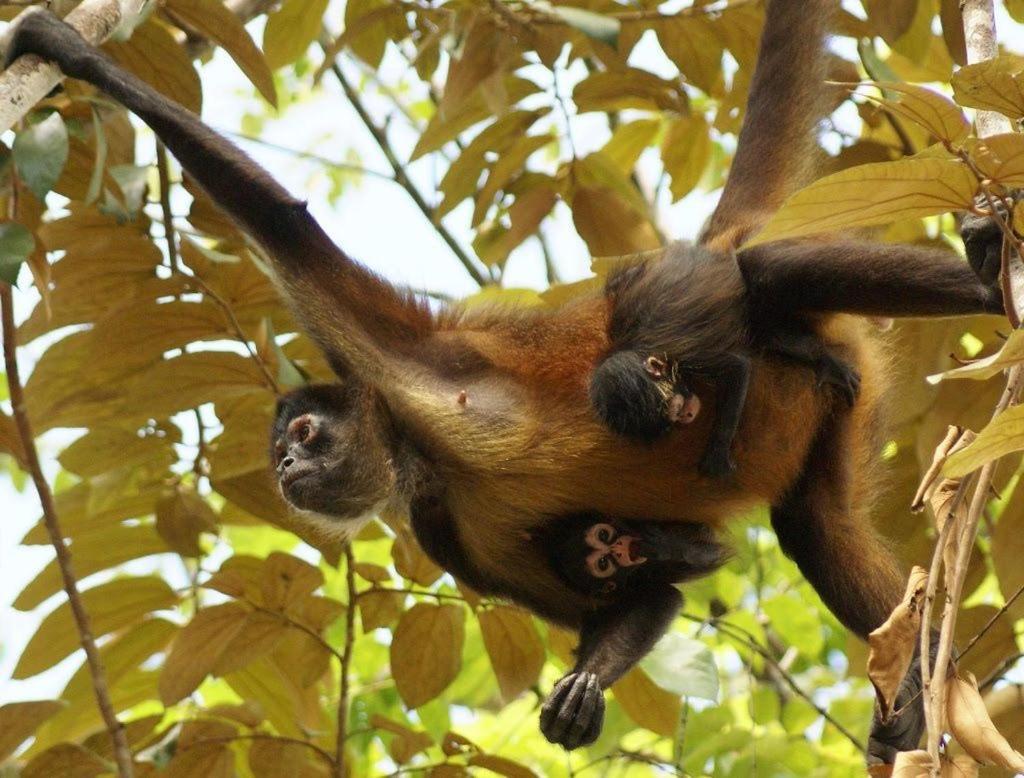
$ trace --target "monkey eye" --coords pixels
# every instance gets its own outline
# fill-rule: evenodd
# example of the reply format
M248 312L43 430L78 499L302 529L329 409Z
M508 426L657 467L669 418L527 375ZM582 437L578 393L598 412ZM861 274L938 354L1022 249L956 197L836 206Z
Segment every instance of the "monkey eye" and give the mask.
M609 555L603 555L593 560L590 566L591 572L595 577L602 578L608 578L615 574L617 567L612 559Z
M609 525L603 524L597 526L597 538L604 543L611 543L613 534L612 528Z

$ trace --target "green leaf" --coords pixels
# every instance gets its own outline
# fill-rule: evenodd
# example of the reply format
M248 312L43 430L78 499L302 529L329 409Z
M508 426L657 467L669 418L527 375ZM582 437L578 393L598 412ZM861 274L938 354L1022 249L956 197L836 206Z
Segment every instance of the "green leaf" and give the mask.
M559 18L565 23L590 37L616 48L621 27L620 22L616 19L578 8L562 6L552 7L547 4L538 3L538 7L543 7L552 15Z
M45 119L28 127L16 136L13 146L13 155L18 174L36 196L42 200L57 182L68 158L69 144L67 129L59 113L53 112Z
M677 633L668 633L658 642L650 653L639 664L660 688L682 696L695 697L712 701L718 701L719 685L718 671L711 651L703 642L686 637Z
M321 28L321 21L327 7L327 0L285 0L278 9L268 16L263 38L263 49L267 64L274 70L294 62L301 57L316 38Z
M35 245L35 239L29 230L22 225L14 222L0 223L0 278L12 285L16 285L19 270L21 266L33 252Z

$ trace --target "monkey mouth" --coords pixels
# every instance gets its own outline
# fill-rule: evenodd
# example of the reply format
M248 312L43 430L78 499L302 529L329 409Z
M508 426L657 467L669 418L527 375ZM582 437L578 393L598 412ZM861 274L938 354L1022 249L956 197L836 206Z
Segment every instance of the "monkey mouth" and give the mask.
M279 480L280 489L285 492L298 481L314 473L316 471L309 469L289 472L281 476Z
M640 551L637 539L627 535L623 540L624 552L623 557L620 561L621 565L631 566L642 564L648 560Z

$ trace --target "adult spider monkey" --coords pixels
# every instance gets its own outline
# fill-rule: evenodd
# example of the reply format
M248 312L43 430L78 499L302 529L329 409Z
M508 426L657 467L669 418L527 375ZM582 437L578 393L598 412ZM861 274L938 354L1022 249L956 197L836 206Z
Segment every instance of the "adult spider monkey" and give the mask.
M832 312L882 316L950 315L1002 311L1001 296L994 283L983 283L950 251L852 241L769 243L736 252L753 321L803 316L814 333L841 350L862 377L860 396L850 412L836 413L829 393L817 392L802 367L767 353L753 356L748 395L734 445L736 471L728 483L697 474L712 414L702 414L683 432L645 446L618 437L594 416L588 400L589 368L608 352L609 306L600 292L552 310L433 311L372 274L335 246L305 208L252 161L187 111L124 72L55 18L43 12L28 15L13 35L8 58L31 53L56 62L67 75L93 83L131 109L151 127L210 196L265 248L292 310L326 355L340 384L284 398L279 415L276 464L283 494L323 532L341 531L383 503L408 509L426 550L471 586L510 597L550 619L582 629L576 666L558 685L545 706L545 732L552 741L576 746L599 727L604 689L630 668L665 630L679 608L680 594L668 583L655 581L617 599L613 608L576 591L551 570L544 549L523 539L537 527L581 512L719 527L735 514L767 502L780 543L843 624L862 637L881 623L901 598L904 576L865 516L871 465L878 451L879 406L884 380L876 346L859 320ZM765 222L809 156L807 138L819 85L824 30L833 2L772 0L768 6L764 34L731 176L700 244L731 262L731 250ZM896 750L915 747L922 728L920 708L910 705L896 722L875 722L869 747L870 758L892 760ZM987 282L995 276L989 226L973 229L968 259ZM917 676L909 674L898 706L916 694Z

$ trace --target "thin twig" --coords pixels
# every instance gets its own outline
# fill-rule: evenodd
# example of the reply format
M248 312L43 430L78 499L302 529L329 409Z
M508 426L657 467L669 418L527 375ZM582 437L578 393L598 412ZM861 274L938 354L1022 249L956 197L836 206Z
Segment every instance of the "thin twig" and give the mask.
M395 179L406 191L421 212L427 219L476 283L484 287L488 282L487 277L474 260L441 222L437 219L435 210L430 206L408 175L404 166L398 158L388 139L386 131L374 121L363 104L359 95L350 83L337 62L330 64L330 70L342 88L347 98L366 128L371 134L393 170ZM322 39L321 46L326 51L329 46L326 35Z
M82 601L72 566L71 555L65 543L52 493L43 473L26 407L25 398L16 356L17 336L14 319L12 286L0 281L0 318L2 322L3 353L10 400L26 463L40 501L45 526L54 550L80 642L84 651L98 707L112 742L113 752L120 778L133 778L132 754L122 724L117 718L111 699L105 670L92 633L90 619ZM9 200L12 213L16 208L17 182Z
M336 778L344 778L346 774L345 744L347 737L348 712L350 693L350 681L349 674L355 636L355 616L357 601L354 569L355 561L350 542L344 546L344 555L346 563L346 587L347 591L346 614L346 630L344 646L340 661L340 689L338 705L336 751L334 763Z
M1024 591L1024 585L1021 585L1013 595L1004 603L981 629L981 630L974 635L959 656L958 661L962 659L971 649L989 630L996 622L1021 595Z

